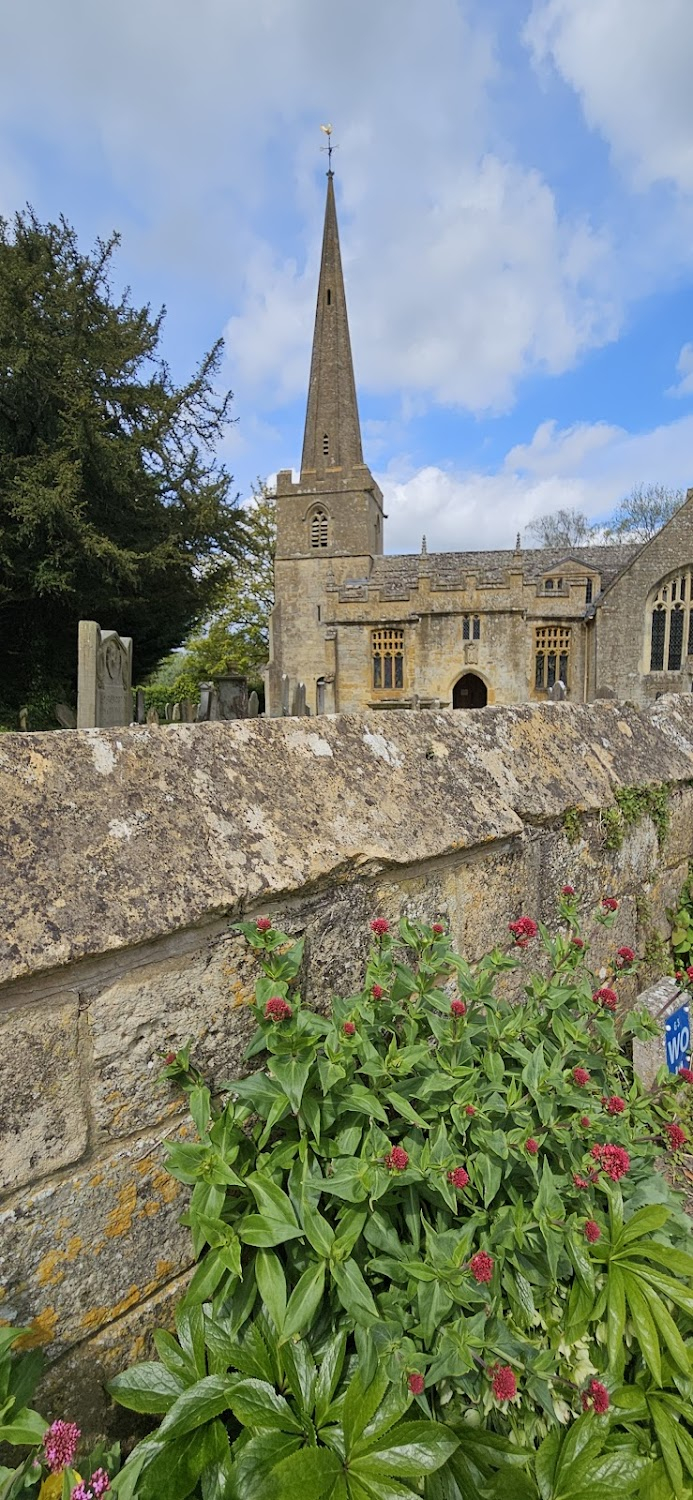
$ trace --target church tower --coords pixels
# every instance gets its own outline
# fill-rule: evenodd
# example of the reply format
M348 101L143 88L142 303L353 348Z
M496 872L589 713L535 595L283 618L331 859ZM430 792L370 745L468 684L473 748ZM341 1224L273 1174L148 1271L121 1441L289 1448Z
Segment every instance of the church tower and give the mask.
M291 469L277 474L277 539L275 563L275 605L271 616L270 660L266 673L266 712L275 717L288 709L286 681L282 703L282 678L290 680L289 694L299 680L306 684L306 702L312 713L329 712L339 708L335 603L339 586L348 580L367 580L375 557L383 553L383 502L381 492L363 459L360 428L339 241L332 166L327 172L327 195L300 478L294 484Z

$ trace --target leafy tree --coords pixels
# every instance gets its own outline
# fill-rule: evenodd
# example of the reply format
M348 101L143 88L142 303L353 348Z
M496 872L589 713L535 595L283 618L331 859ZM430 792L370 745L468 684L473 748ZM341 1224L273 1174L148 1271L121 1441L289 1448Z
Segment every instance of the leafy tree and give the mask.
M92 618L133 637L137 675L143 676L214 607L245 544L246 524L230 493L231 478L212 452L229 419L230 394L217 394L214 385L223 345L216 343L187 384L177 387L159 350L164 312L132 307L128 292L115 299L110 284L111 261L120 238L115 234L86 254L79 249L75 232L64 219L43 226L29 209L0 224L0 627L3 639L2 700L12 709L40 695L64 696L75 684L78 619Z
M686 497L684 490L669 488L661 484L638 484L621 501L608 523L606 535L609 540L630 540L644 542L649 541L666 523L683 503Z
M276 541L276 500L265 484L259 480L253 488L253 497L245 509L248 531L248 542L231 578L225 587L221 605L204 627L190 638L184 655L178 657L179 669L174 685L176 697L195 696L201 682L210 680L231 670L244 671L253 687L262 688L261 672L269 654L269 617L274 601L274 560ZM168 661L163 670L169 675L172 666Z
M584 513L573 508L562 508L553 513L535 518L525 530L536 538L539 546L543 548L573 547L587 545L593 539L596 529L589 521Z

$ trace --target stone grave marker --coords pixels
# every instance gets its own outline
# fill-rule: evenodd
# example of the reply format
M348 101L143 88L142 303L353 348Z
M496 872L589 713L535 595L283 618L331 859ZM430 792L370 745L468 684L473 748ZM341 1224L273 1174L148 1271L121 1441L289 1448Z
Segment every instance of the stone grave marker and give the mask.
M281 710L282 716L288 716L290 712L290 680L287 674L282 674L281 683Z
M658 1036L644 1041L633 1038L633 1060L634 1070L645 1087L650 1088L654 1085L659 1069L664 1066L674 1075L681 1067L690 1066L691 1034L690 1000L687 992L681 990L675 979L666 976L637 996L637 1007L647 1009L658 1025Z
M120 637L116 631L102 629L94 621L80 621L78 641L78 695L77 728L107 728L130 724L132 720L132 639Z
M248 718L254 718L259 716L259 697L256 691L252 690L249 696L248 703Z
M56 719L62 729L75 729L77 722L75 712L70 706L62 702L55 704L54 710Z
M294 690L291 711L294 716L302 716L306 714L306 690L304 682L298 682Z
M219 718L226 720L246 719L248 712L248 689L246 676L239 672L229 672L215 679L215 685L218 696L219 708Z

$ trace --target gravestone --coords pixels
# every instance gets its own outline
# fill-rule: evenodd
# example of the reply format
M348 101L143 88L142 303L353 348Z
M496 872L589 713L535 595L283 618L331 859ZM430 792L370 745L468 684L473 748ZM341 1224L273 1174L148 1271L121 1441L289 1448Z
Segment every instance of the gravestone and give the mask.
M173 707L171 718L171 722L181 722L181 706L180 702L176 702Z
M151 707L146 714L146 724L151 725L158 726L160 721L158 713L155 707Z
M229 672L215 679L215 685L218 696L219 708L219 718L226 720L246 719L248 712L248 689L246 676L239 672L235 673Z
M181 704L182 722L191 723L195 722L197 709L197 705L190 699L184 699Z
M653 1087L660 1068L665 1067L669 1073L675 1074L682 1067L690 1065L691 1033L690 1002L687 991L682 991L675 979L666 976L637 996L636 1007L647 1009L658 1026L658 1036L643 1041L633 1037L633 1068L646 1089Z
M136 690L135 699L135 722L142 725L146 719L145 692L140 688Z
M60 702L55 705L54 710L56 719L62 729L75 729L77 721L74 710L67 704Z
M293 716L302 716L306 714L306 690L304 682L298 682L294 690L291 711Z
M248 718L254 718L259 716L259 698L257 693L254 689L249 695L248 704Z
M132 720L132 639L120 637L116 631L102 629L94 621L80 621L78 641L78 695L77 728L107 728L130 724Z
M561 702L565 700L567 695L567 690L563 681L559 678L549 690L549 697L552 702Z
M218 720L220 716L218 695L214 683L201 683L200 688L200 695L196 718L198 722Z

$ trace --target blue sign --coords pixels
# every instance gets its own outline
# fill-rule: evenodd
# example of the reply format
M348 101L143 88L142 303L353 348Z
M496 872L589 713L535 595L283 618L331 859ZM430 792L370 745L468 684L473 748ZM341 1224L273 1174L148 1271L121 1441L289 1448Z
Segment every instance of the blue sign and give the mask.
M691 1026L689 1009L688 1005L684 1005L670 1015L665 1021L665 1049L667 1066L669 1073L676 1074L681 1068L690 1066Z

